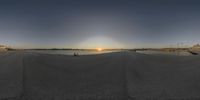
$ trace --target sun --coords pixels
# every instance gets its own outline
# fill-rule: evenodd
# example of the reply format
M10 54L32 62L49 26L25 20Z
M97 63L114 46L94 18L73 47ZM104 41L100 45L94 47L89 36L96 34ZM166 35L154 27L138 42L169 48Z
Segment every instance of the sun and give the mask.
M100 48L97 48L97 51L102 51L104 49Z

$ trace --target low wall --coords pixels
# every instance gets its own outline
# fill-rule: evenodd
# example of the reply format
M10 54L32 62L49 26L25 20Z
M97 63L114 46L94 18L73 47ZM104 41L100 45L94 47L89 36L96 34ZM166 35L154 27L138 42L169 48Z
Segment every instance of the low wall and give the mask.
M8 51L6 50L8 49L1 48L0 47L0 52Z

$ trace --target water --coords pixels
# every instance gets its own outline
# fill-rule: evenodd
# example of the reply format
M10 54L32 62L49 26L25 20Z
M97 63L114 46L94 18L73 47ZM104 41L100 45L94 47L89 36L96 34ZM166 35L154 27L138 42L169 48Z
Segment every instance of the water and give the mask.
M54 54L69 55L74 55L74 52L78 53L80 55L88 55L101 54L114 52L118 52L116 51L96 51L82 50L31 50L27 52L41 53L46 54Z
M101 54L114 52L118 52L121 50L117 50L111 51L112 50L108 51L97 51L81 50L31 50L27 52L43 53L44 54L54 54L69 55L74 55L74 52L78 53L80 55L88 55ZM137 53L147 54L151 55L152 54L156 55L154 54L165 55L178 55L185 56L192 55L188 52L184 51L171 52L161 51L148 50L146 51L137 51Z
M176 55L187 56L192 55L192 54L186 51L178 51L174 52L160 51L149 50L145 51L137 51L137 53L148 54L153 54L166 55Z

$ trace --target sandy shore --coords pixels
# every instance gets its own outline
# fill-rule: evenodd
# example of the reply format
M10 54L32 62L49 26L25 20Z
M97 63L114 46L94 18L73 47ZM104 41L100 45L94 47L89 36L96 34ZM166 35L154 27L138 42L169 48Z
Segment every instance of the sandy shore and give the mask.
M73 56L30 53L16 52L0 54L0 100L4 98L10 98L13 100L25 99L26 100L139 100L152 99L150 100L159 99L173 99L177 100L188 99L193 99L200 98L200 61L199 63L200 56L195 56L151 55L124 52L118 53L112 53L96 55L73 57Z

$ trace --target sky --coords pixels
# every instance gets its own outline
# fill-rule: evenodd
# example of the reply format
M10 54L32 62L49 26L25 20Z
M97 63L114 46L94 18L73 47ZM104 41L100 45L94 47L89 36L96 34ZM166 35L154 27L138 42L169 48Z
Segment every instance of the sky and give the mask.
M0 43L15 48L82 48L86 49L91 48L146 48L153 47L157 48L164 47L172 47L181 46L186 47L200 42L200 0L119 0L64 0L25 0L0 0Z

